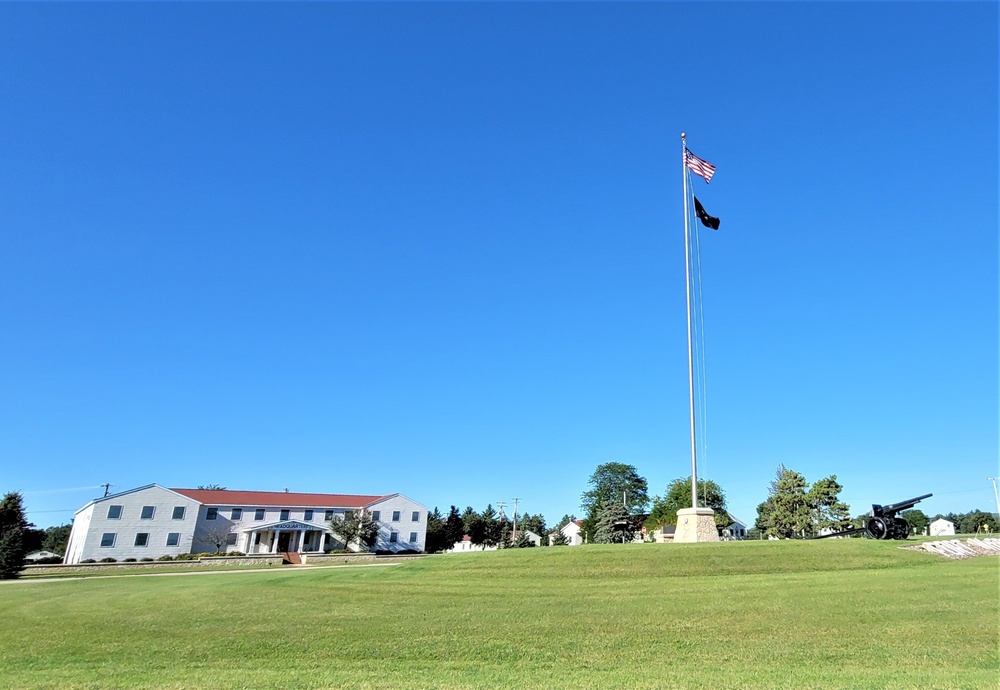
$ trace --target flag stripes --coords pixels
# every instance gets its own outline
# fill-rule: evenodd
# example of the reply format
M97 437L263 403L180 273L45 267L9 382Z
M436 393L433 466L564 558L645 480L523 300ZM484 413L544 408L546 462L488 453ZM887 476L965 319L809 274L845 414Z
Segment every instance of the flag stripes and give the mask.
M691 171L705 179L706 183L709 183L716 170L715 166L709 162L698 157L685 148L684 153L685 164Z

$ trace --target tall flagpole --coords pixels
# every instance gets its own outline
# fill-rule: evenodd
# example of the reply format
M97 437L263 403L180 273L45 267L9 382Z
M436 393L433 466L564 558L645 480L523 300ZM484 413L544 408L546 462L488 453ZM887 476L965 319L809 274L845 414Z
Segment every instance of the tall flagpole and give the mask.
M684 228L685 262L687 325L687 341L689 388L690 419L691 461L692 466L691 483L692 508L697 508L697 479L696 434L694 392L691 293L690 266L691 262L689 244L690 235L688 197L689 199L686 153L686 134L681 132L682 150L682 168L684 203Z

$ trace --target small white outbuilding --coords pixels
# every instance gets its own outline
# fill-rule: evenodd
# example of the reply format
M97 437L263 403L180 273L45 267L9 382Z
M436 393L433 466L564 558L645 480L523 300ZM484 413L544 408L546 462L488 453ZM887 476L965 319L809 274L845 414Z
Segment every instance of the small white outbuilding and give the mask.
M930 523L930 536L951 536L955 535L955 528L954 523L943 518L940 518Z

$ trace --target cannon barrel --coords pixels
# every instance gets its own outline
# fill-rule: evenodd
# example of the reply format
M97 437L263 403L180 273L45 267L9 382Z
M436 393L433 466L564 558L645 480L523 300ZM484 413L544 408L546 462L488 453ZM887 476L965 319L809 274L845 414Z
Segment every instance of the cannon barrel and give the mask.
M871 516L875 517L886 516L892 516L898 511L911 508L917 503L933 495L930 493L922 496L909 499L892 504L884 505L873 504Z

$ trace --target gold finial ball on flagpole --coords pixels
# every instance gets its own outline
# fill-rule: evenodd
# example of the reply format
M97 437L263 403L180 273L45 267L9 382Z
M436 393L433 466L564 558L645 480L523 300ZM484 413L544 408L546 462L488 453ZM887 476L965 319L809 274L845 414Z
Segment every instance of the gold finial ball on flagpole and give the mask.
M684 132L681 133L681 137L682 139L686 138L686 133Z

